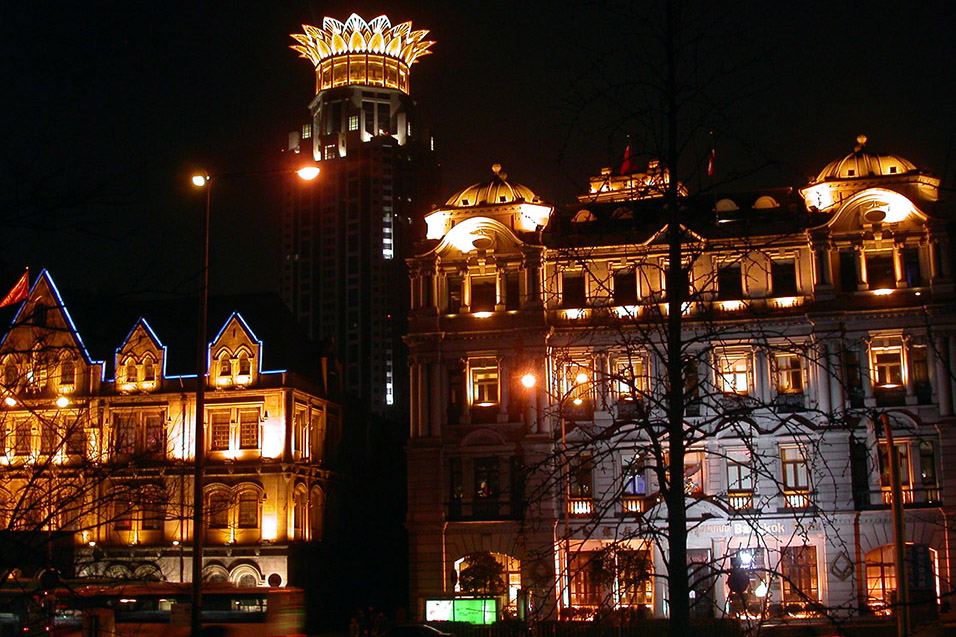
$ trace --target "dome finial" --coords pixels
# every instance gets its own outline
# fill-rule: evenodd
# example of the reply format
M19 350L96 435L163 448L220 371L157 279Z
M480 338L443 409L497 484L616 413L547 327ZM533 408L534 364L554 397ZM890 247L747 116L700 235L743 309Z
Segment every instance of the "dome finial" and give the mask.
M497 162L493 164L491 168L494 174L498 175L500 172L502 168L501 164Z
M860 152L867 143L867 136L862 134L856 137L857 144L854 149L854 152Z

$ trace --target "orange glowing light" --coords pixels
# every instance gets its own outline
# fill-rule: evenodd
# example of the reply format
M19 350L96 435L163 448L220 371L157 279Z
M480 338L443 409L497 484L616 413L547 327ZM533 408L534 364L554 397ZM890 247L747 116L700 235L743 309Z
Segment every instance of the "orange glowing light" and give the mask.
M529 389L534 387L536 385L537 379L535 375L530 373L527 373L521 377L521 383L524 387Z

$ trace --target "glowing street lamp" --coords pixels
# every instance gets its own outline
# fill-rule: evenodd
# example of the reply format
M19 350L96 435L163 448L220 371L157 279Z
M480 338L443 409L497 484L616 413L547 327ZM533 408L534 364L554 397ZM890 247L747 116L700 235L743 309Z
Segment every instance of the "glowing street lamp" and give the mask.
M205 189L206 198L202 227L202 261L200 281L197 340L194 449L194 476L192 529L193 537L191 608L190 619L191 635L198 636L201 630L201 613L202 593L201 589L203 541L202 535L203 523L204 423L205 383L207 371L206 342L207 337L206 328L208 308L209 238L209 228L211 208L211 181L226 178L289 174L295 174L301 179L308 181L314 180L320 173L319 167L312 165L295 170L278 170L224 173L211 175L204 172L191 175L191 182L194 186Z

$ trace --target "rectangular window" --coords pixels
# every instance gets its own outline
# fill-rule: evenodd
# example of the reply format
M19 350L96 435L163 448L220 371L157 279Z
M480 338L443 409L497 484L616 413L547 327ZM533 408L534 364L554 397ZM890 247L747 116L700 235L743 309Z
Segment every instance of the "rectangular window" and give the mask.
M84 455L86 452L86 433L82 422L74 421L69 427L67 435L67 453L73 455Z
M648 495L646 469L644 461L641 456L635 455L626 458L622 469L623 477L623 493L625 497L644 497Z
M896 279L892 252L878 252L876 253L866 253L866 257L867 282L870 290L883 289L892 289L896 287Z
M804 494L810 490L808 466L803 451L800 447L783 447L781 450L782 470L785 495L787 499L787 506L793 508L802 508L808 505L805 495L791 498L789 494Z
M259 409L253 410L240 410L239 415L239 436L241 449L255 449L259 448Z
M816 547L811 546L792 546L781 548L782 599L784 604L804 604L818 601L819 596Z
M133 506L131 502L123 500L114 501L114 529L119 531L132 529L133 513Z
M913 247L908 247L901 250L901 257L903 269L903 275L908 287L919 287L924 284L920 266L919 248Z
M114 417L114 436L116 453L126 455L134 454L137 450L137 442L136 420L134 414L116 414Z
M562 275L562 308L582 308L586 306L586 286L584 272L564 272Z
M765 551L761 548L742 548L730 555L731 568L740 570L745 573L749 581L749 585L742 595L728 594L727 597L730 608L732 614L737 615L743 614L758 615L763 611L766 598L766 591L770 579L767 569ZM763 590L763 595L757 594Z
M55 423L45 419L40 421L40 453L47 455L54 453L57 449L58 445L57 436L57 428Z
M915 346L909 349L908 354L909 377L913 384L918 404L928 404L932 402L932 386L929 379L927 347Z
M751 451L745 450L729 451L727 459L728 503L732 510L747 510L753 508L754 478Z
M613 278L613 296L614 304L618 306L635 305L638 301L636 272L632 269L614 271Z
M795 354L777 354L774 359L776 370L776 378L777 392L780 394L799 394L804 392L804 380L800 357Z
M704 452L700 451L689 451L685 453L684 464L684 487L686 495L702 495L704 492Z
M520 272L507 272L505 275L505 300L506 310L511 311L519 310L521 305L520 290Z
M900 387L903 381L902 376L902 349L898 348L873 349L874 369L875 374L874 385L879 388L885 388L890 389Z
M225 410L211 411L209 419L211 435L210 440L210 449L214 451L223 450L228 450L230 446L230 412Z
M795 262L792 258L786 260L773 260L771 263L771 292L773 296L778 297L797 296L797 286Z
M475 359L471 365L472 404L478 406L489 406L498 404L498 368L496 359Z
M165 510L163 502L158 500L152 501L146 501L142 506L142 528L145 530L158 530L162 529L165 516Z
M857 290L859 281L857 270L858 259L856 251L852 250L841 250L839 253L839 263L841 290L844 292L853 292Z
M348 131L357 131L359 128L359 116L356 114L349 116L348 121Z
M617 581L621 604L630 607L637 607L642 606L650 608L653 604L653 566L650 556L650 552L646 550L621 550L616 552L616 559Z
M908 455L909 451L909 444L904 442L895 444L898 456L898 468L900 484L904 489L908 489L910 485L910 464ZM879 457L880 481L883 488L888 490L891 486L890 475L890 469L889 446L884 442L879 442Z
M743 298L743 289L741 265L738 263L719 265L717 275L718 298L722 300L737 300Z
M165 451L165 434L164 419L162 413L151 413L145 415L145 444L147 453L161 453Z
M718 360L718 388L725 393L743 395L749 394L750 357L749 353L731 353L719 355Z
M593 483L593 463L590 455L580 455L570 459L569 465L570 491L570 497L573 499L577 498L588 499L592 497Z
M473 312L491 312L495 310L496 300L496 281L494 276L473 276L471 279L471 301L470 310Z
M449 313L456 313L460 312L462 301L462 278L457 275L449 275L447 278L447 292L446 311Z
M497 457L489 457L485 458L476 458L474 462L474 477L475 497L481 499L497 498L499 494L499 466Z
M619 360L616 366L615 393L619 401L630 401L643 399L647 390L647 377L644 360L640 358L632 358L628 360Z
M604 578L603 557L601 553L592 551L579 551L570 556L570 602L573 607L597 607L604 601L603 588L601 584Z
M32 428L29 420L18 420L15 425L15 448L14 450L16 455L29 455L32 450Z

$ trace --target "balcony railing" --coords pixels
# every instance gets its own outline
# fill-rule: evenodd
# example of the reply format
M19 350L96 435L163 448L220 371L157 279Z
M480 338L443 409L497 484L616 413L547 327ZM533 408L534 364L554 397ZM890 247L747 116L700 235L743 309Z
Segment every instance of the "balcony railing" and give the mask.
M447 510L446 517L447 521L480 521L503 520L520 520L523 516L523 508L520 502L507 500L487 499L476 499L471 501L455 500L446 503Z
M728 493L728 505L731 509L736 511L749 510L753 509L753 492L739 492L737 493Z
M730 393L722 393L717 398L720 408L729 412L744 412L753 408L754 400L749 396L744 394Z
M784 491L784 500L785 508L792 509L805 509L811 507L811 495L810 491L800 490L801 491L794 490L792 491Z
M573 516L584 517L592 516L594 508L592 500L589 498L571 498L567 501L568 513Z
M912 488L903 486L901 494L904 506L918 507L923 506L936 506L942 503L941 491L939 487ZM892 502L892 493L888 487L884 487L879 492L879 498L876 498L876 492L863 490L855 493L855 501L858 509L878 508L884 506L890 506Z
M621 399L616 404L616 415L618 420L635 420L643 418L646 414L646 408L645 403L641 400L625 400Z
M894 387L882 386L877 386L872 390L878 407L898 406L906 404L906 396L905 387L900 386Z
M634 495L624 495L621 499L621 504L622 512L626 515L639 515L644 513L656 502L656 498L652 496Z
M593 419L594 406L591 400L582 399L580 404L575 404L574 401L568 401L564 406L564 415L566 419L573 421L585 421Z
M805 395L801 392L799 393L780 393L774 399L774 410L779 413L789 413L805 411L806 407Z

